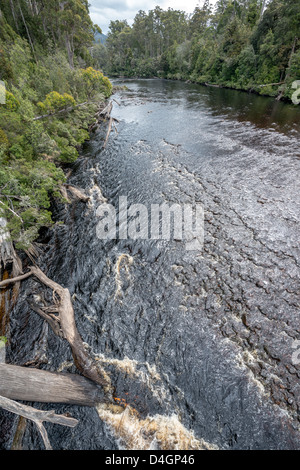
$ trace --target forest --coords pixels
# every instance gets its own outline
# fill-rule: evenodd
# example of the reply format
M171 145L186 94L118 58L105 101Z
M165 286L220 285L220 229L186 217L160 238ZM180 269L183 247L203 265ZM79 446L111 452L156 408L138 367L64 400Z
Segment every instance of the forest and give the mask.
M209 0L205 0L204 4L195 8L194 13L188 16L185 12L169 8L166 12L158 6L149 12L139 11L130 27L127 21L112 21L105 46L98 44L93 53L103 68L111 75L123 75L127 77L158 77L170 79L187 80L201 84L210 84L255 92L260 94L289 99L293 92L291 84L300 77L300 50L299 46L300 18L300 3L294 0L222 0L217 1L214 7L210 4Z
M101 29L92 23L89 14L88 2L84 0L71 0L64 2L57 0L1 0L0 9L0 79L5 89L5 103L0 105L0 204L2 221L5 221L5 228L16 248L27 249L37 237L41 227L49 227L52 223L50 207L52 198L65 199L63 188L66 178L65 166L77 160L79 148L89 137L89 127L94 121L94 116L99 105L111 94L112 86L109 80L99 71L93 68L96 64L89 51L94 42L94 34Z
M299 229L299 150L300 108L292 97L300 94L300 0L201 0L191 14L173 8L138 11L134 20L113 19L107 36L90 16L91 7L101 12L105 5L129 8L130 1L70 0L0 0L0 450L113 450L148 450L152 452L214 450L300 450ZM157 215L155 223L148 227L147 207Z

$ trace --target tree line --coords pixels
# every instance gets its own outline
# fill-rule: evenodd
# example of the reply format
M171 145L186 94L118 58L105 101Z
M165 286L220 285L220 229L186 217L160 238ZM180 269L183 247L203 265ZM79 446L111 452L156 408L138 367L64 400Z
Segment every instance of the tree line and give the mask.
M170 8L165 11L158 6L149 12L139 11L131 27L127 21L112 21L105 47L99 44L93 53L99 64L111 75L150 77L156 76L171 79L190 80L196 83L210 83L231 88L254 91L261 94L290 98L293 92L291 86L292 82L300 78L300 50L298 37L300 33L300 3L294 0L219 0L213 9L209 0L205 0L204 4L195 8L193 14L188 15L184 12Z

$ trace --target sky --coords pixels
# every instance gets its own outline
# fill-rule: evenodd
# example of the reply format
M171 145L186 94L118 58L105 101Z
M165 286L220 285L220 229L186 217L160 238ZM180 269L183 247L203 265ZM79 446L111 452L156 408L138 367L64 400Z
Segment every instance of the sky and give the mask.
M158 5L165 10L169 8L182 10L188 13L192 13L194 11L195 7L203 4L203 0L89 0L90 6L90 14L93 22L100 26L104 34L107 34L109 27L110 20L127 20L130 25L132 24L135 16L139 10L143 10L147 12L152 9L153 9ZM214 4L217 0L212 0L210 4Z

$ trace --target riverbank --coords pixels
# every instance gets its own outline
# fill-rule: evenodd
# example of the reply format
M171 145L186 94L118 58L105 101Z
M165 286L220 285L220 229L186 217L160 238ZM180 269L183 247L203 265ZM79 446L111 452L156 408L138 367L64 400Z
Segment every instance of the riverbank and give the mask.
M249 94L253 94L255 95L274 98L274 100L296 105L294 104L291 98L285 96L281 93L282 89L278 89L278 90L271 93L264 93L260 91L254 87L249 88L245 88L230 86L224 84L218 83L209 83L201 81L194 80L188 77L178 78L176 75L173 77L158 76L154 75L145 76L127 75L129 76L121 75L110 75L111 79L127 79L131 80L144 79L154 79L161 80L178 81L189 84L189 83L203 86L208 87L225 89L239 91ZM269 86L267 85L263 85L263 88Z
M148 449L217 448L226 450L261 449L297 449L300 445L298 413L298 365L293 363L293 343L299 322L297 281L299 274L299 211L297 195L299 191L299 160L296 156L299 142L299 109L258 96L164 80L126 80L127 89L115 97L121 106L116 106L113 115L118 121L118 133L113 134L104 149L106 129L100 128L86 144L69 177L69 184L84 191L90 198L88 204L76 199L71 205L58 203L54 209L54 219L65 223L56 225L37 263L48 277L70 291L78 330L88 350L106 370L113 384L114 406L101 403L96 409L55 404L56 413L69 413L80 422L72 431L50 424L47 429L51 443L56 450ZM181 240L123 239L104 240L97 237L99 206L106 203L118 208L119 198L125 194L130 204L139 203L150 209L152 204L201 204L205 210L205 235L203 251L188 252ZM11 343L7 349L7 360L12 364L26 364L49 371L76 373L76 367L66 341L56 337L25 301L32 295L41 297L41 285L34 279L26 279L22 285L21 295L11 317ZM0 444L9 449L17 423L1 411ZM28 425L21 436L23 449L41 449L43 445L37 433ZM53 303L52 292L45 291L42 301ZM47 410L51 405L42 404L40 409Z

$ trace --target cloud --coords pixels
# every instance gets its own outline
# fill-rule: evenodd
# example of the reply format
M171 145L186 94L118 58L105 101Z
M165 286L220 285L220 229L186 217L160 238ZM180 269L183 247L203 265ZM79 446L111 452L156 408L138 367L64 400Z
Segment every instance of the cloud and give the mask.
M130 25L133 23L135 17L139 10L143 10L147 12L159 5L161 8L166 9L170 8L182 10L188 13L192 13L196 6L199 5L199 0L90 0L90 14L93 22L99 25L106 35L108 31L110 21L119 19L120 20L127 20ZM200 5L204 1L200 0Z

